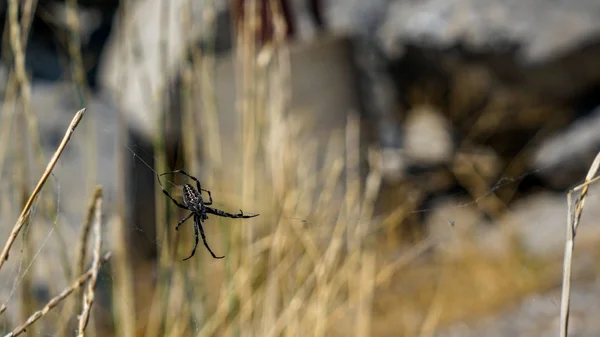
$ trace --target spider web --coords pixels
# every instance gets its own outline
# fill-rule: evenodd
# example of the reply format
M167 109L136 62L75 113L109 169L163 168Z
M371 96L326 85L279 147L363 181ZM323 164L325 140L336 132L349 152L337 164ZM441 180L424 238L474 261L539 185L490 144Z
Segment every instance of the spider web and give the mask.
M85 127L83 122L67 146L41 192L34 201L24 226L11 248L9 256L0 273L0 305L7 309L0 314L0 334L4 335L25 322L30 315L41 309L55 296L71 285L75 277L75 261L77 256L81 230L91 195L84 182L89 165L85 164L86 140L86 132L81 132ZM25 192L14 178L18 169L15 158L18 154L15 146L9 146L0 186L0 212L4 221L2 237L7 238L15 223L22 209L21 194L27 199L42 173L36 165L37 161L32 152L25 162L29 165L25 179L26 183ZM42 151L45 160L49 160L55 151L75 110L68 109L54 110L49 106L47 110L36 110L40 115L40 130ZM65 306L74 304L75 296L71 296L50 311L48 315L56 314L55 319L44 317L27 329L27 334L46 335L45 331L54 331L59 326L72 330L73 324L58 313L66 308L72 311L76 308ZM103 251L110 250L107 226L111 219L107 215L102 223ZM112 212L111 205L114 193L108 188L105 194L105 215ZM91 261L91 243L89 243L84 269L89 268ZM103 160L99 165L110 166L110 161ZM54 120L45 119L45 113L51 115ZM98 283L107 283L101 280L106 276L100 275ZM102 173L111 174L115 173L105 169ZM106 181L106 176L101 174L100 180ZM9 109L3 109L3 113L10 114ZM94 241L89 235L88 242Z
M11 251L10 262L0 273L0 282L4 291L0 293L0 304L6 304L9 309L4 315L5 322L10 321L11 325L5 324L5 328L14 327L14 322L22 322L23 318L19 313L20 301L19 290L25 279L33 273L37 282L34 286L39 288L36 295L37 301L33 307L38 308L69 284L72 272L55 262L66 258L56 251L67 241L77 240L85 208L90 197L82 184L74 183L69 177L76 170L81 170L81 159L85 157L84 136L82 130L77 130L71 143L57 166L50 182L45 188L45 192L50 191L55 204L54 216L38 216L41 200L37 199L31 212L30 220ZM114 115L102 116L98 114L95 119L98 126L101 152L98 170L98 181L104 186L105 196L105 205L104 233L105 241L110 241L107 227L111 217L116 211L114 205L116 193L126 186L118 186L115 179L116 173L115 162L110 159L116 151L126 151L135 165L135 170L158 174L144 158L152 157L136 144L121 145L117 143L116 119ZM503 177L484 193L467 202L453 202L451 209L458 209L473 206L505 186L516 184L529 176L542 172L554 164L525 172L517 177ZM30 258L26 259L24 238L30 231L32 221L36 227L36 238ZM142 234L146 241L160 250L162 246L160 240L161 234L151 235L141 228L135 226L134 230ZM306 218L287 213L287 218L310 225L333 226L333 223L312 223ZM443 212L437 214L448 227L462 225L450 216L445 216ZM432 214L442 208L435 206L412 210L412 214ZM54 273L35 272L44 264L55 268ZM65 193L70 195L66 202L75 204L66 206L60 197ZM66 252L70 262L74 260L74 249L70 249ZM450 200L465 193L458 192L445 195ZM204 254L201 244L195 254ZM193 319L194 325L200 327L200 319ZM47 284L40 283L36 278L47 279ZM104 243L103 250L111 249L110 244ZM39 335L44 330L40 322ZM164 181L175 185L169 178ZM186 235L186 244L191 235ZM94 106L89 111L94 114ZM169 224L167 228L172 228L174 224ZM214 189L213 194L218 195Z
M485 193L471 197L463 192L454 192L443 194L443 201L449 201L449 203L439 206L435 205L431 206L423 207L410 211L410 214L415 215L423 214L438 219L434 223L443 227L440 231L449 233L458 227L462 227L464 224L457 220L451 215L452 211L472 207L476 207L478 203L493 195L499 190L505 187L518 184L528 177L541 173L555 166L556 162L536 169L529 170L517 176L511 177L502 177L489 188ZM130 160L137 164L135 171L140 171L151 172L154 174L160 173L154 170L147 160L145 160L141 157L156 159L135 144L130 144L123 149L130 156ZM313 221L304 214L285 214L281 217L300 222L303 226L324 227L334 228L335 224L334 222ZM193 241L191 230L187 232L178 231L176 235L180 235L182 239L180 243L186 247L186 251L190 248ZM157 249L161 249L161 244L158 236L148 236L141 227L135 229L143 234L148 242L157 246ZM206 317L195 316L193 320L195 326L201 326L200 322L206 322ZM203 248L201 242L194 258L201 259L198 255L209 254ZM219 203L219 191L213 187L203 186L210 189L213 193L216 202ZM455 199L461 196L464 201L465 197L470 197L469 201L462 202ZM372 234L382 228L371 228L367 234ZM200 172L187 172L202 179ZM167 224L167 228L173 229L175 222ZM170 167L169 170L174 169L180 169L183 167ZM214 242L217 238L213 237L208 239ZM560 193L559 197L563 198L565 193ZM227 256L227 251L220 251L225 255ZM559 161L563 164L567 159ZM192 294L190 299L195 298ZM208 317L212 314L208 312ZM217 255L222 255L217 252Z
M0 281L3 290L0 294L0 304L6 304L9 309L4 314L4 330L15 327L14 323L24 321L19 311L20 305L20 288L30 274L34 276L37 302L32 306L37 310L70 283L72 271L67 268L73 263L56 263L68 257L69 261L74 261L75 249L68 249L64 253L59 253L78 239L84 212L91 196L80 181L72 178L77 171L82 171L82 162L85 158L85 136L83 126L75 132L72 140L55 169L49 184L44 189L45 193L50 195L54 201L54 216L39 213L42 198L37 199L31 212L31 219L11 251L9 262L0 273ZM98 182L104 186L104 196L103 251L111 250L109 227L116 210L116 194L127 186L119 186L116 181L117 170L113 159L116 151L125 151L135 166L134 171L158 174L144 158L156 159L147 153L137 144L119 145L115 112L109 113L110 109L103 111L101 107L92 105L88 113L94 113L97 126L99 143ZM449 209L459 209L473 206L490 196L503 187L517 184L526 178L544 171L557 164L552 164L536 169L530 170L516 177L503 177L484 193L476 196L466 202L453 202ZM462 226L451 216L447 216L440 205L412 210L410 214L435 214L451 231L453 226ZM160 250L162 233L151 234L139 227L133 227L148 243ZM30 233L32 222L35 227L36 236L29 260L24 252L27 247L23 238ZM286 218L310 225L333 226L334 223L313 223L307 218L294 214L286 214ZM464 196L464 192L447 193L444 197L451 201L454 197ZM2 184L3 195L9 195L14 192L9 190L7 184ZM8 225L19 215L13 210ZM190 245L191 235L184 235L186 245ZM206 254L200 243L196 254ZM200 327L200 319L193 317L194 326ZM111 282L104 276L100 276L99 282ZM46 150L51 153L54 148L51 143ZM40 323L37 334L42 334L42 323ZM214 195L218 197L218 191L212 190ZM166 228L172 228L174 224L169 223ZM221 207L216 197L214 202ZM126 220L131 223L131 214ZM169 178L165 182L174 184ZM187 173L197 175L196 171ZM132 307L134 303L126 303Z
M22 287L26 281L32 292L27 301L33 301L28 307L36 308L37 303L49 300L50 294L59 291L69 282L64 276L71 271L59 267L55 270L40 268L40 266L51 265L64 258L58 254L57 245L64 245L64 234L70 235L68 227L74 224L66 224L62 217L61 204L61 183L52 173L42 194L34 201L25 224L10 251L9 258L0 274L0 284L2 284L0 294L0 305L7 307L2 318L2 330L9 331L15 326L9 323L19 322L23 320L22 312L25 301ZM3 237L7 237L18 214L18 205L14 203L8 207L8 214L3 214L7 225L3 227ZM54 202L54 209L49 211L55 215L48 214L48 210L39 213L40 206L44 197L51 198ZM18 195L18 192L6 184L2 189L6 195ZM53 280L50 282L43 282L49 279ZM58 231L62 235L57 235ZM51 184L52 188L48 188Z
M561 164L566 162L571 159L562 159L557 162L545 165L535 169L531 169L524 172L517 176L511 177L506 176L500 177L486 192L474 196L465 191L446 192L446 193L441 192L443 201L450 200L450 205L440 206L431 206L414 209L408 212L409 215L416 214L431 214L437 211L441 211L433 216L439 217L442 222L452 226L459 225L453 217L444 215L448 211L442 211L442 208L457 209L466 208L475 206L483 200L493 195L502 188L512 186L520 183L525 179L553 168ZM155 176L160 173L155 171L150 164L142 158L142 156L149 157L155 160L156 156L151 156L135 144L131 144L125 147L125 151L132 157L130 158L138 170L151 171ZM285 218L299 221L306 224L321 225L328 225L332 227L333 223L313 223L307 218L303 217L299 217L293 214L289 214ZM160 249L160 244L157 238L146 237L148 241L157 245ZM164 180L168 183L175 187L181 187L170 180ZM456 201L457 198L467 199L468 197L469 201ZM143 229L136 227L135 229L141 233L144 233ZM557 193L562 196L566 191ZM180 167L173 167L172 169L180 169ZM376 228L373 231L380 229Z

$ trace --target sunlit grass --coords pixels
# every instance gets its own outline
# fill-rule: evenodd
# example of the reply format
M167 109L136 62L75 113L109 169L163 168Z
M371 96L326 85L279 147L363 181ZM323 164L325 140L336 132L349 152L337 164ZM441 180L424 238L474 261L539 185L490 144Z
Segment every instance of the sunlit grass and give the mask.
M280 42L259 47L248 28L238 36L238 43L231 59L217 60L209 53L196 52L192 63L183 70L182 110L184 150L188 172L194 172L212 192L218 207L235 212L240 208L249 213L260 213L259 218L235 220L210 217L205 226L208 239L217 254L226 254L225 260L213 260L200 245L193 259L182 263L181 258L189 254L193 240L189 225L176 234L172 229L181 216L170 203L157 217L158 239L162 250L157 270L147 265L131 266L126 259L125 218L109 214L104 216L110 227L104 239L113 250L111 276L99 281L113 280L113 306L100 308L113 316L115 336L428 336L442 326L458 320L474 319L514 301L529 292L547 288L556 277L549 266L552 261L526 256L515 242L504 255L489 254L466 236L459 254L446 255L440 243L444 238L394 241L388 237L415 209L409 200L383 200L393 207L390 213L378 214L375 210L381 194L382 177L375 164L366 170L368 159L377 159L377 151L364 145L365 136L355 111L330 112L345 117L325 128L316 112L305 106L290 106L297 89L293 87L293 55L301 48ZM72 304L56 311L59 320L43 319L36 323L48 332L70 333L67 321L79 314ZM488 184L477 179L475 173L454 166L455 173L474 195L486 193ZM229 84L235 84L235 98L223 106L223 87L216 77L221 76L224 62L230 62ZM21 302L23 314L3 326L2 330L11 331L38 307L26 295ZM8 128L3 124L0 137L0 169L22 164L5 160L4 154L10 150ZM165 166L164 139L154 138L159 166ZM133 284L134 273L148 275L148 284ZM80 254L74 279L84 272ZM501 208L493 196L487 199L491 209ZM6 95L15 95L17 84L10 82ZM13 115L4 108L1 121L9 121ZM156 190L157 205L165 205L164 196ZM62 264L73 266L74 261L56 261L56 269ZM31 283L22 282L23 293L30 291ZM322 93L324 100L335 93L332 89ZM81 200L81 208L85 209L88 201ZM18 308L6 307L7 311L16 312ZM392 240L395 247L383 246Z

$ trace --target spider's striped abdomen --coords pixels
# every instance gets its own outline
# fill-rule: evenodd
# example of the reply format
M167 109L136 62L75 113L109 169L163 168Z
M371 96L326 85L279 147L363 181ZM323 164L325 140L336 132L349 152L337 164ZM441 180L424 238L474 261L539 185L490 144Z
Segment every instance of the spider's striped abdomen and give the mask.
M185 184L183 187L183 200L184 204L190 211L195 212L200 212L202 206L203 200L201 195L199 191L197 191L194 187L189 184Z

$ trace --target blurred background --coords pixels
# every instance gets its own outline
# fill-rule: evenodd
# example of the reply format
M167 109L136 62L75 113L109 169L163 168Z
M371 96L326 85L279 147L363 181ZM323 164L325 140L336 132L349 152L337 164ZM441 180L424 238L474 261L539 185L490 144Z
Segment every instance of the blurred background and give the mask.
M11 0L2 3L0 150L0 238L7 238L33 189L78 109L88 109L35 203L0 272L0 331L7 335L92 267L93 241L101 238L101 251L113 255L99 270L87 336L555 336L558 330L563 249L567 215L567 191L582 182L600 146L600 2L589 0L556 1L514 0L128 0ZM570 329L572 337L600 335L598 271L600 198L592 185L579 228L573 270ZM213 259L201 242L194 256L186 262L195 241L191 219L175 231L175 225L189 213L176 207L161 191L155 174L183 168L212 192L215 207L232 213L261 214L251 220L211 217L203 223L210 248L225 259ZM21 333L28 336L74 336L82 308L82 291L76 290ZM101 232L88 234L96 185L102 185ZM183 175L169 175L160 181L175 198L181 201L183 184L192 182Z

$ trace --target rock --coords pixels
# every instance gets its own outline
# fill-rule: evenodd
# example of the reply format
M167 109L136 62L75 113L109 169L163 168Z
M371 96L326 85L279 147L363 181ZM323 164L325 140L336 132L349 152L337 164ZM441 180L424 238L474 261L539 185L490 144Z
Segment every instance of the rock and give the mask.
M434 336L439 337L466 337L485 336L489 337L522 336L550 337L557 335L559 330L560 290L556 289L549 292L532 294L518 303L497 313L472 322L457 322L447 327L443 327L437 330ZM600 334L600 325L597 317L600 312L600 306L596 300L600 293L600 288L597 281L591 282L578 282L574 284L571 295L571 309L569 323L569 336L592 337Z
M515 0L501 1L497 0L453 1L436 0L410 1L397 0L392 2L387 11L387 18L380 28L379 36L390 55L401 55L403 44L412 43L444 49L463 42L471 50L499 49L512 44L523 45L523 61L530 63L539 62L576 49L585 41L598 37L600 33L600 22L596 19L600 13L600 3L593 0L560 1L548 2L536 0Z
M600 4L592 0L578 0L574 3L561 0L551 4L536 0L521 1L517 0L501 1L496 0L454 1L433 0L415 1L404 1L398 0L391 3L378 31L378 37L387 57L391 59L403 59L411 49L434 52L429 61L435 67L453 57L461 58L465 61L484 66L494 74L494 79L513 87L519 92L537 95L557 104L569 104L587 94L600 83L600 69L594 65L600 54L600 22L596 19L600 13Z
M532 170L536 170L536 174L552 187L560 189L566 189L578 182L585 176L596 155L600 150L600 106L591 114L576 121L566 129L558 132L550 137L536 148L531 160L530 165Z
M115 99L122 95L122 107L131 125L137 132L151 138L156 132L156 121L159 115L157 110L159 93L173 83L174 79L181 70L181 65L184 60L184 53L195 41L199 41L208 19L215 18L216 12L206 12L203 6L196 1L189 11L184 0L170 1L168 21L171 25L167 30L156 23L161 22L163 7L161 1L145 0L135 2L128 12L128 17L124 23L116 16L113 26L113 34L109 40L99 66L99 77L100 87ZM215 2L217 12L221 12L226 4L223 0ZM120 33L125 41L134 41L133 46L129 42L125 45L132 47L121 49L123 42L119 39ZM159 40L163 33L167 41L165 49ZM160 61L164 55L164 64Z
M379 170L382 172L384 180L387 182L395 183L399 182L403 178L405 178L404 171L409 164L407 159L402 149L389 148L385 148L380 151L378 156L374 156L370 161L370 167L375 170Z
M528 197L515 204L503 218L499 220L498 225L510 227L519 239L527 253L533 256L546 257L561 255L564 248L567 218L567 198L565 193L539 193ZM594 222L600 215L600 185L596 184L591 186L586 200L577 235L577 246L592 245L600 239L600 229Z
M426 225L430 235L440 241L435 247L446 257L460 257L467 253L472 252L474 248L478 251L489 256L501 257L506 256L510 251L510 243L511 237L510 232L499 226L489 226L483 218L476 204L467 202L459 202L455 199L444 199L436 202L431 210L427 215Z
M454 147L454 143L451 133L451 126L448 120L436 109L430 106L418 106L409 111L406 119L404 123L404 149L406 154L412 161L422 165L438 165L444 163L448 163L452 158Z

